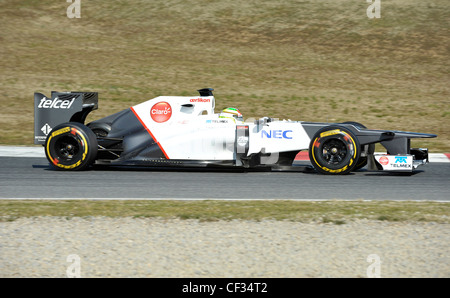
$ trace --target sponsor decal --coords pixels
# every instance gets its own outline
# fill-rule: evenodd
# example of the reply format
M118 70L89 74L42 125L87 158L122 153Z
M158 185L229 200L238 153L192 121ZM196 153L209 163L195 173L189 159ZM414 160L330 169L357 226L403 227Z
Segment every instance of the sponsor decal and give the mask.
M222 118L218 119L206 120L206 126L204 127L211 128L215 128L213 129L220 128L225 128L227 127L231 129L230 125L234 125L234 121L231 119Z
M70 100L69 99L65 100L61 100L57 97L54 99L48 99L46 97L42 98L38 106L38 108L51 109L70 109L70 108L75 100L75 97Z
M383 166L383 170L412 170L413 166L412 156L398 156L388 155L386 156L376 157L376 160Z
M334 129L336 130L327 131L320 134L320 136L321 138L332 135L340 134L341 132L342 131L338 129Z
M229 123L229 120L227 119L221 119L219 120L206 120L206 123L210 123L208 124L215 123Z
M395 163L407 163L406 158L408 157L404 156L396 156L395 159Z
M411 169L412 167L412 165L410 164L391 164L391 167L395 168L404 169Z
M167 154L161 144L155 137L151 131L145 124L142 120L140 116L139 116L136 111L132 106L130 109L141 124L146 130L154 141L158 146L166 159L170 159L169 158ZM170 105L169 106L170 108Z
M272 139L270 138L279 139L290 139L294 138L292 136L293 131L291 130L272 130L268 131L262 130L261 133L261 138L267 138Z
M245 146L248 142L249 138L245 136L239 136L237 139L237 144L240 146Z
M170 104L166 102L160 102L153 105L153 106L150 111L151 117L154 121L158 123L162 123L167 121L171 118L172 112L172 110Z
M50 132L52 129L48 123L46 123L41 129L42 132L47 136Z
M39 142L45 142L46 138L46 136L35 136L35 140L37 140Z
M397 168L402 168L407 169L412 168L412 165L407 162L407 156L395 156L395 163L390 165L392 166L390 167Z
M53 132L51 136L54 137L64 133L70 132L71 130L71 128L70 127L66 127L61 129L60 129L54 132Z
M383 165L387 165L389 163L389 159L388 158L383 156L383 158L382 156L379 160L379 163Z
M193 99L190 99L190 102L208 102L212 101L208 98L197 98Z

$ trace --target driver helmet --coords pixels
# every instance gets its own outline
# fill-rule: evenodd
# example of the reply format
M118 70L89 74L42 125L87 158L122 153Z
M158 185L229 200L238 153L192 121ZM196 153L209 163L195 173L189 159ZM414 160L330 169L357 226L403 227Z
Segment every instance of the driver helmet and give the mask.
M238 109L234 108L226 108L220 113L219 118L230 118L234 120L235 122L239 123L243 123L243 116L241 112Z

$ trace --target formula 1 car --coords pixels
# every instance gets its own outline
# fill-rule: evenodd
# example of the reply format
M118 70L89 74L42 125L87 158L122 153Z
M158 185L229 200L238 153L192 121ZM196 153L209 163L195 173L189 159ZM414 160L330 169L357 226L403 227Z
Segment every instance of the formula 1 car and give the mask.
M298 169L293 163L298 152L307 150L312 167L318 172L324 174L346 174L364 167L371 170L411 172L419 166L428 163L428 150L424 148L411 148L410 140L414 138L433 138L437 135L390 130L372 130L357 122L325 123L283 120L266 117L245 122L237 117L224 117L214 112L215 100L211 87L198 90L200 96L160 96L101 119L84 124L88 114L98 108L98 92L52 92L51 99L40 93L34 93L35 117L35 144L43 144L48 161L56 168L66 170L83 170L92 165L168 167L219 167L264 168L277 171ZM374 152L376 142L380 143L388 152L380 154Z

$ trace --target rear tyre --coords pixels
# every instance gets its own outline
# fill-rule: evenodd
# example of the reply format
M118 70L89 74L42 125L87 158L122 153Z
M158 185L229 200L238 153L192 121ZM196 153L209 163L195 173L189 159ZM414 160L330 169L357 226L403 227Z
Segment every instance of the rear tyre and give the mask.
M50 163L52 165L58 169L67 170L83 170L90 166L94 162L97 155L98 147L96 136L92 130L80 123L70 122L58 125L51 131L47 137L45 145L45 150L46 156Z
M315 134L310 143L309 150L309 155L311 163L318 172L324 174L332 174L336 175L341 174L347 174L353 170L357 164L361 153L361 148L358 140L352 132L346 128L341 126L333 125L321 129Z

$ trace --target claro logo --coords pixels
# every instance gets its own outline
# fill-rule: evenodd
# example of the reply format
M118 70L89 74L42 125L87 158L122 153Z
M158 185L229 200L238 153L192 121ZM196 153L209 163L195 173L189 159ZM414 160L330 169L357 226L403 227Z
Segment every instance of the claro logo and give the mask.
M389 159L388 158L383 156L383 158L382 156L379 160L380 164L385 165L387 165L389 163Z
M166 102L161 102L154 104L150 111L151 117L155 122L160 123L168 121L171 117L172 113L172 110L170 104Z
M65 100L61 100L56 97L56 98L52 100L45 97L43 98L42 98L38 106L38 108L50 109L54 108L55 109L70 109L75 99L75 97L70 100L70 99Z

